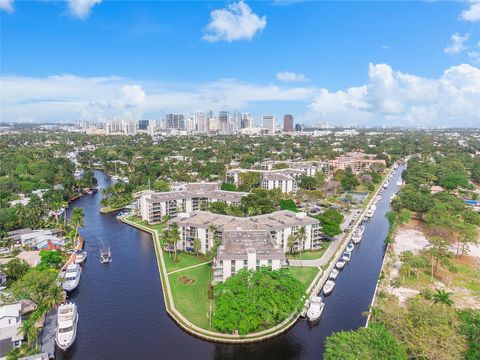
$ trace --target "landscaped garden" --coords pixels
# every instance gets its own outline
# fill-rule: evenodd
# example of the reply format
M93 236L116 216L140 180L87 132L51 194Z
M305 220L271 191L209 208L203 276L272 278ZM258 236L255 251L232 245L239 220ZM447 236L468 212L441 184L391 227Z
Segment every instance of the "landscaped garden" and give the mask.
M302 283L307 288L308 288L320 270L319 268L315 267L290 267L289 270L290 274Z

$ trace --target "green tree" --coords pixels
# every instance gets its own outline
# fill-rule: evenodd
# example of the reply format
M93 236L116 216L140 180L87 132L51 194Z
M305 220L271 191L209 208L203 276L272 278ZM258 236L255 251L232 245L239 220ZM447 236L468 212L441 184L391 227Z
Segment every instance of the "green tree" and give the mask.
M317 182L315 178L309 176L303 175L299 177L298 185L301 189L305 189L310 190L315 189L317 185Z
M376 359L405 360L409 359L405 348L383 325L374 323L367 328L361 328L356 331L343 331L334 333L326 338L324 357L325 360L367 360Z
M20 279L27 273L30 268L30 266L25 261L20 259L14 258L7 263L1 266L1 268L4 273L7 277L7 279L13 282L14 282Z
M193 248L196 255L198 256L199 253L201 249L201 241L197 238L195 238L193 244Z
M42 250L41 252L40 250L40 256L41 260L39 264L38 263L38 267L43 268L59 268L62 263L63 260L61 252L59 251Z
M236 185L232 183L225 182L221 184L221 190L228 191L238 191L237 187Z
M84 212L83 208L78 208L78 207L73 209L71 216L69 220L70 225L75 229L75 234L73 239L75 242L76 238L77 240L78 228L84 226Z
M170 184L166 181L159 179L161 180L156 180L153 185L153 189L160 192L166 192L170 190Z

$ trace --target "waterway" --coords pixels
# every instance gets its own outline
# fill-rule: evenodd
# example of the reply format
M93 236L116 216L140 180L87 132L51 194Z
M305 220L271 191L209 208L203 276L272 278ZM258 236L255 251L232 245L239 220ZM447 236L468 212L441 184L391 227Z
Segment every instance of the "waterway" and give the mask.
M312 326L306 321L302 320L286 333L265 342L247 345L230 345L209 343L186 334L166 314L154 248L150 235L144 233L116 220L115 214L99 214L101 193L83 197L73 203L69 210L75 207L82 207L85 211L85 226L80 233L85 237L88 256L79 286L69 299L77 304L79 313L78 333L75 344L65 352L57 351L57 359L118 359L174 359L178 360L209 359L320 359L323 355L325 338L335 331L355 329L365 325L366 318L362 313L367 311L373 296L385 249L384 240L388 231L388 222L384 215L390 210L389 199L396 189L396 183L403 168L399 167L377 206L375 216L367 224L362 242L355 248L351 261L339 275L333 293L325 299L326 306L320 322ZM101 248L110 247L114 260L109 264L101 264L98 259ZM100 186L104 188L110 185L109 179L100 171L95 172Z

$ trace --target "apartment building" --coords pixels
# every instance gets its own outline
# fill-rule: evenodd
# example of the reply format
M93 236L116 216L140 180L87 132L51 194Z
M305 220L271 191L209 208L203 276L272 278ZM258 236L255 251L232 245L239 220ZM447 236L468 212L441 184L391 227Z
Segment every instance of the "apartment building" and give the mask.
M375 159L376 155L374 154L367 154L360 152L349 152L344 155L338 157L333 160L328 161L328 163L333 169L333 171L340 170L345 170L350 168L354 174L359 174L359 173L372 170L372 165L376 164L386 166L385 160Z
M177 224L180 232L180 239L176 248L186 251L192 251L194 239L198 239L201 244L200 253L207 253L213 246L216 238L221 238L221 245L218 249L214 265L214 280L223 281L243 268L252 269L261 266L271 266L274 270L284 265L284 253L288 251L288 235L295 234L300 228L305 227L306 238L302 245L298 240L294 246L293 251L312 249L317 249L321 246L322 229L317 219L308 217L305 213L297 213L286 210L245 218L200 211L179 214L176 218L169 220L168 225Z
M177 190L165 192L144 191L139 194L138 205L142 220L146 221L150 224L160 223L165 216L174 217L183 212L190 212L200 210L202 203L208 203L218 201L226 203L230 205L240 205L241 198L249 194L245 192L236 192L226 191L218 189L218 183L190 183L185 186L184 190Z

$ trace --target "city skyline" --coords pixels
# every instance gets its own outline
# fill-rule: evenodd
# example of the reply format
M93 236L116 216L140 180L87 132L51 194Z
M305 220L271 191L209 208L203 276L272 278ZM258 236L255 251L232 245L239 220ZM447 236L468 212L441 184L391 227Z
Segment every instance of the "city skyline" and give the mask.
M2 39L1 76L1 120L5 122L44 122L103 121L116 117L128 119L161 119L168 113L182 113L188 116L202 109L250 112L259 125L264 114L277 115L277 123L281 125L284 114L292 114L296 122L311 125L326 122L334 126L453 126L476 126L480 121L480 2L418 3L327 3L286 1L264 2L203 2L181 3L156 2L138 3L101 1L34 2L4 1L0 2ZM45 19L49 19L49 27L44 26Z

